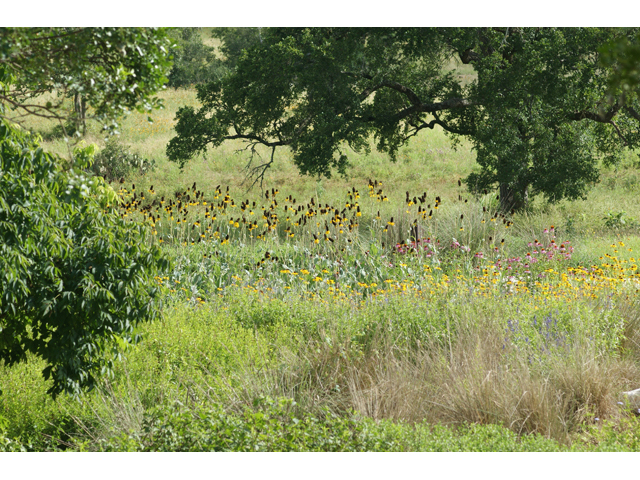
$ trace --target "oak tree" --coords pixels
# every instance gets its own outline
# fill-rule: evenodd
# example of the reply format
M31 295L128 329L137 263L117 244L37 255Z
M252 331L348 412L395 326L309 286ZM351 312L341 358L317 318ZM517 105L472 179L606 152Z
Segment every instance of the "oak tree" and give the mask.
M600 47L622 36L633 38L633 32L618 29L570 28L273 28L261 31L261 41L246 47L228 76L197 87L201 108L183 107L177 113L176 135L167 146L168 157L182 166L196 154L230 139L242 139L252 146L260 144L271 149L271 159L252 168L258 179L273 162L273 153L277 147L289 147L301 173L330 176L333 171L346 172L350 150L368 153L372 137L376 148L395 160L399 147L423 130L441 128L455 139L468 138L475 149L479 168L465 180L471 191L499 188L502 209L523 208L531 195L543 194L552 201L584 197L591 183L597 182L600 162L617 162L623 149L638 143L638 104L634 101L607 102L608 70L600 61ZM447 66L454 61L473 66L475 77L468 83Z

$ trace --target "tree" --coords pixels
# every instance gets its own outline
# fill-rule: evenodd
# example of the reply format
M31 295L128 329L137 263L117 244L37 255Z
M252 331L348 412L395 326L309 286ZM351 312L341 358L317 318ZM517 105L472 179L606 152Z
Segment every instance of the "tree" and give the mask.
M232 69L236 67L238 61L245 50L253 45L262 41L262 33L264 29L257 27L219 27L213 29L212 34L213 38L218 38L221 42L220 51L224 58L224 63L227 68Z
M222 76L227 70L219 59L215 55L215 49L202 43L201 28L188 27L176 29L176 45L171 51L174 63L169 75L168 87L176 88L188 86L213 80Z
M637 96L640 85L640 33L638 33L635 38L627 36L622 36L605 45L601 48L602 62L604 66L612 69L612 71L609 82L611 98L611 104L621 96L623 101L629 96Z
M150 107L155 103L150 97L162 83L170 62L154 54L142 55L164 44L162 34L140 30L107 32L99 29L87 36L80 32L53 29L37 33L3 30L0 42L0 358L8 367L33 355L45 360L44 377L53 381L49 393L55 396L64 391L78 396L82 389L93 387L99 376L110 371L119 346L136 340L135 328L140 322L153 319L158 313L158 293L153 276L168 266L159 248L148 243L148 230L144 225L127 221L116 211L117 195L100 177L87 177L83 172L91 166L94 147L76 148L70 166L59 157L42 151L37 138L8 120L8 111L64 118L56 105L27 104L20 101L51 89L81 88L97 117L113 126L125 108ZM76 45L79 38L94 45L90 47Z
M165 29L122 28L2 28L0 33L0 102L6 106L0 116L18 123L24 116L33 115L64 121L72 118L80 127L84 121L88 106L92 108L92 118L102 123L105 129L112 132L117 131L119 117L131 110L149 111L160 106L161 102L154 95L167 81L166 77L172 61L168 53L173 44ZM68 114L63 107L63 100L70 97L75 100L77 114ZM42 104L33 100L47 92L57 94L57 99Z
M543 194L552 201L582 197L598 176L598 161L615 162L624 146L636 146L638 139L636 102L606 104L607 72L599 62L599 47L614 39L631 33L614 29L549 28L403 29L396 28L356 29L271 29L262 32L262 41L247 47L228 77L197 87L202 108L181 108L177 115L176 136L168 144L167 155L182 166L195 154L230 139L243 139L252 146L260 144L272 149L271 160L253 168L258 180L271 165L276 147L291 147L296 165L303 174L330 176L333 170L344 173L348 163L348 149L369 152L369 138L373 137L378 150L388 153L394 161L399 147L418 132L439 126L454 138L469 137L477 154L479 169L465 180L472 192L499 187L502 210L523 208L531 195ZM478 77L466 85L446 66L454 61L472 65Z

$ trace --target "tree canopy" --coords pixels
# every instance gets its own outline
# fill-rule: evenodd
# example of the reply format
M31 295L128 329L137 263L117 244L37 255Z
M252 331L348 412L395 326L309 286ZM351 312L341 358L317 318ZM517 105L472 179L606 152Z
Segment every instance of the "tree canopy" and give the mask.
M602 66L600 48L621 37L633 40L633 32L617 29L577 28L271 28L261 32L261 40L245 48L228 76L197 87L201 108L183 107L177 114L176 135L167 146L168 157L183 166L194 155L230 139L241 139L252 145L292 148L296 165L303 174L330 176L335 171L345 173L350 151L368 152L373 137L376 148L395 160L399 147L421 131L441 127L455 139L468 137L476 151L479 169L465 180L472 191L500 188L502 209L522 208L530 195L543 194L550 200L583 198L589 186L598 179L598 162L616 162L625 146L632 147L638 143L638 104L631 99L607 101L609 67ZM472 65L477 77L466 83L449 66L454 62ZM261 175L274 159L257 166L256 174Z
M169 74L167 86L175 88L186 87L214 79L226 72L223 62L215 56L215 49L203 43L201 29L196 27L177 28L174 34L177 43L170 51L173 57L173 65Z
M113 132L117 129L117 119L129 110L150 111L161 104L154 94L166 84L168 71L171 66L169 51L173 44L166 29L126 28L11 28L1 27L0 32L0 103L6 105L0 115L16 123L29 114L66 121L69 117L63 107L64 98L79 94L92 109L91 116ZM56 98L45 103L32 101L46 92L56 93Z
M116 209L117 195L100 177L89 177L84 173L93 161L94 147L76 148L70 164L42 150L36 137L8 119L32 114L61 119L65 114L60 104L30 102L42 92L81 92L93 108L95 116L109 127L115 127L118 117L128 108L148 109L158 104L151 98L163 84L170 64L163 50L169 41L163 32L141 29L1 29L0 34L0 361L9 366L27 360L30 354L45 360L44 378L53 380L49 392L54 396L63 392L77 394L95 384L97 378L111 369L114 358L119 355L118 346L135 340L135 326L140 322L154 318L158 313L157 290L152 277L168 265L159 248L150 244L146 226L122 219Z

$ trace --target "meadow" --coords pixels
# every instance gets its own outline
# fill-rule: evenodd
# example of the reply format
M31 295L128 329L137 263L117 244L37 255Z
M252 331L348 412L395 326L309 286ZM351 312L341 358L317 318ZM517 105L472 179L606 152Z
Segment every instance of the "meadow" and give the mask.
M269 152L257 150L248 169L251 152L241 143L228 143L192 160L182 171L165 157L177 108L197 104L193 89L163 91L165 109L150 115L132 114L123 120L119 141L141 157L155 160L155 169L114 180L112 186L120 196L119 215L148 224L150 242L158 242L173 261L172 269L155 278L163 293L162 320L140 327L141 343L121 349L114 375L79 400L63 397L51 401L36 358L12 368L0 367L0 450L167 451L637 451L640 446L638 413L621 392L640 388L640 236L640 166L636 152L629 152L618 167L603 169L601 180L582 201L552 203L536 197L527 211L501 214L495 192L471 196L460 181L474 169L474 153L467 143L454 144L440 129L412 138L394 164L377 152L351 156L348 177L314 178L299 176L287 150L276 153L274 164L252 188L251 168L268 159ZM56 126L34 118L27 126L42 135L44 147L68 157L68 143L51 133ZM85 142L106 145L97 126L90 124Z

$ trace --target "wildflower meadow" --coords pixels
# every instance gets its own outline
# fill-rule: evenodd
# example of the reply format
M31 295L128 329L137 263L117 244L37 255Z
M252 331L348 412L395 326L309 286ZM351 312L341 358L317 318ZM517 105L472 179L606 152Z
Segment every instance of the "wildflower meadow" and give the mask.
M299 177L286 151L260 181L254 183L246 166L249 156L234 145L211 150L180 171L163 153L178 105L196 100L189 89L163 92L166 105L150 122L136 113L125 119L119 141L142 158L154 159L154 169L131 173L110 183L119 200L108 207L128 221L146 225L148 237L139 240L160 246L172 265L154 278L162 298L162 318L137 328L135 343L117 346L113 371L81 399L50 398L37 360L0 369L0 450L150 451L637 451L640 445L639 406L623 393L640 387L640 225L636 222L640 185L632 151L617 171L607 170L585 200L557 202L538 197L526 211L501 212L496 191L471 194L460 180L473 169L474 152L465 144L454 146L440 130L414 138L393 163L374 154L354 156L348 178ZM90 127L87 139L103 146L105 141ZM50 139L44 145L63 151L62 140ZM50 128L37 122L34 131Z

